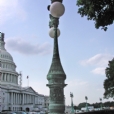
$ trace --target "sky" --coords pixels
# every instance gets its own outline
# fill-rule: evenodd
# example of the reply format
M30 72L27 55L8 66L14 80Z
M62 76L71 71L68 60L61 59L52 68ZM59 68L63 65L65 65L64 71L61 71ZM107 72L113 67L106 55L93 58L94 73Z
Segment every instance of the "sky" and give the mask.
M95 29L93 21L88 21L86 17L82 17L77 13L78 9L76 5L76 0L72 0L72 3L68 0L62 0L65 7L65 11L64 15L60 17L59 22L60 20L59 27L61 34L59 38L58 37L59 43L59 50L61 61L63 67L67 77L64 83L69 84L64 88L64 92L66 99L66 105L71 105L70 92L72 92L74 96L73 101L75 105L77 105L82 102L85 102L85 96L89 97L87 102L92 103L100 102L99 98L103 98L104 89L103 87L103 83L106 78L105 69L108 65L108 61L113 59L114 55L114 25L110 25L106 32L100 29ZM51 4L51 0L0 0L0 32L5 33L5 37L6 47L7 51L11 54L16 65L17 66L16 71L18 72L22 71L22 86L24 87L28 86L27 76L29 76L29 85L36 91L41 94L49 95L49 88L45 86L48 83L47 76L51 63L52 59L53 49L53 39L49 37L49 16L50 12L47 10L47 6ZM112 99L103 99L103 102L108 101L112 101Z

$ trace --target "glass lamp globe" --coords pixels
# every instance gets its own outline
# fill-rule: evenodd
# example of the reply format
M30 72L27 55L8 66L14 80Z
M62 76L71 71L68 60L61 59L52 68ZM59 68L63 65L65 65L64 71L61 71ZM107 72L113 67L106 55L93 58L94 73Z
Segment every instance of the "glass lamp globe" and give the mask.
M49 31L49 35L51 38L55 38L55 30L53 26L52 29L51 27ZM60 35L60 31L57 27L57 37L61 36Z
M52 16L58 18L64 14L65 10L65 9L64 5L60 2L55 2L51 4L50 8L50 12Z

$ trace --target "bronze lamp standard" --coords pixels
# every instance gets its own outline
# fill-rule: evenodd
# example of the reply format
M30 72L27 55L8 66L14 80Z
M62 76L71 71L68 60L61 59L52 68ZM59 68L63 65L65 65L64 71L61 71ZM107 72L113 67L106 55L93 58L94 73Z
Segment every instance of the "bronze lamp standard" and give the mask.
M101 105L100 107L102 111L103 108L102 107L102 98L99 99L101 103L100 105Z
M60 30L58 28L60 15L61 17L64 14L65 8L63 4L62 5L62 0L51 0L51 5L48 6L48 10L50 11L49 17L50 17L49 25L50 29L49 32L49 36L52 38L54 38L54 42L53 55L51 66L49 71L47 75L48 84L46 85L48 86L50 90L50 94L49 109L49 114L65 114L64 91L64 87L68 84L65 84L66 75L61 64L60 58L59 55L58 42L58 38L60 34Z
M88 113L88 103L87 102L88 98L89 97L85 96L86 104L86 110Z
M72 114L76 113L74 111L73 98L73 93L70 92L71 102L71 114Z

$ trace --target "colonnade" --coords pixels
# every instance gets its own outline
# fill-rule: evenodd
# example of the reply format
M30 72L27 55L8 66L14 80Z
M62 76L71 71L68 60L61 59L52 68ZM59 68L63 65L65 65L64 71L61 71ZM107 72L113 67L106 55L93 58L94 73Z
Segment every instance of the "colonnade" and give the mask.
M5 62L1 63L1 67L6 69L15 71L15 64L14 63L12 64L9 63L8 65L8 62L4 63ZM4 58L4 57L3 56L3 58Z
M10 95L10 99L11 97L10 102L11 104L15 105L28 104L35 104L35 96L30 94L22 93L11 92Z
M2 73L1 76L1 80L0 78L1 81L12 82L16 84L18 84L18 76L17 76L13 74L6 73Z

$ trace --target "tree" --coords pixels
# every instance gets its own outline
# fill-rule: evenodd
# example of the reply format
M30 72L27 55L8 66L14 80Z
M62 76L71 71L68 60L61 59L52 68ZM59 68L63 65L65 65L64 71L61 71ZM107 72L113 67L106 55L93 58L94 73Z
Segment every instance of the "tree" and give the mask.
M106 102L104 104L105 107L110 107L111 105L110 101Z
M100 104L101 103L94 103L90 105L93 106L95 107L93 108L99 108Z
M105 71L107 79L105 79L104 83L104 87L105 91L104 94L104 98L114 98L114 58L110 61L109 62L108 66L105 70Z
M102 28L105 32L107 30L107 26L113 24L114 20L114 0L77 0L77 4L75 4L79 7L78 12L82 17L85 16L87 16L88 21L89 20L93 20L95 23L95 28L99 29L97 28L102 27Z
M80 103L78 106L78 109L82 109L81 108L86 106L86 102L82 102L84 103ZM88 106L91 106L89 105L91 104L87 103Z

